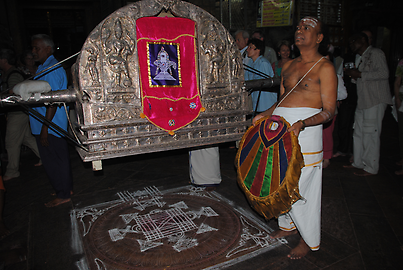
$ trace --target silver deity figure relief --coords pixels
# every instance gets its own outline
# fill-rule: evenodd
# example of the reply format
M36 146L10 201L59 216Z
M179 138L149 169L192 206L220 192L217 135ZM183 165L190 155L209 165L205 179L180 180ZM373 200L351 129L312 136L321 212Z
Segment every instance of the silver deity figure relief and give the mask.
M238 78L240 75L241 65L242 67L241 57L238 57L240 56L235 54L241 54L237 51L238 49L234 41L230 49L231 61L231 77L234 78Z
M98 69L97 69L96 65L98 58L98 50L93 47L90 47L85 50L89 53L89 56L87 58L87 68L90 74L92 81L92 86L100 86Z
M218 34L218 30L211 21L205 29L206 33L205 38L202 43L202 48L205 54L208 55L208 66L209 64L208 81L210 83L220 83L222 79L220 75L220 71L225 64L224 58L223 53L224 55L226 49L225 44L220 38Z
M109 36L105 41L103 45L106 56L106 61L111 70L114 74L114 81L117 86L124 87L130 87L132 84L130 76L129 76L127 60L128 60L128 56L133 54L134 52L135 43L127 33L126 35L121 22L120 19L116 19L115 26L113 32L115 33L109 35ZM122 74L124 75L122 79Z
M76 102L78 110L78 124L84 139L83 143L88 145L89 152L78 149L80 155L84 161L97 161L110 158L189 147L197 147L210 144L238 140L250 124L246 117L250 110L247 101L247 92L242 90L243 78L242 58L231 35L219 21L206 11L186 1L174 0L141 0L122 8L107 17L91 32L82 48L74 73L74 85L77 95L80 99ZM196 60L198 71L197 81L202 103L205 110L194 123L175 132L175 137L157 128L147 119L142 117L143 110L142 106L140 68L137 49L136 20L143 17L156 17L162 13L170 14L175 17L192 19L196 24L195 35ZM164 46L159 58L150 59L149 66L158 66L158 70L150 68L151 79L157 81L161 75L165 81L172 82L166 79L179 76L180 66L173 49L163 45L161 40L155 42ZM218 114L221 119L225 116L228 120L222 120L225 126L214 122ZM110 134L103 136L97 131L102 128ZM119 128L127 128L128 133L118 132ZM157 54L162 47L158 46Z

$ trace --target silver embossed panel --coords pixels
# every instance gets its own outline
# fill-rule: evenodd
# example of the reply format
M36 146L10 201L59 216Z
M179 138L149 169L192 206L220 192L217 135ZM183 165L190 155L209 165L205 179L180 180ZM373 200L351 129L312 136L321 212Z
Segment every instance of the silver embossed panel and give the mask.
M245 117L250 111L247 100L247 94L241 88L244 80L241 56L233 38L220 22L207 12L190 3L174 0L147 0L131 4L116 11L100 23L90 34L84 44L73 70L74 84L78 99L76 104L81 141L88 146L89 152L77 149L85 162L129 155L206 145L238 140L250 124ZM146 120L140 117L142 111L138 59L136 44L136 20L141 17L158 16L161 12L179 17L188 18L196 22L196 35L198 56L199 86L203 106L207 109L194 122L177 131L172 136L156 127Z

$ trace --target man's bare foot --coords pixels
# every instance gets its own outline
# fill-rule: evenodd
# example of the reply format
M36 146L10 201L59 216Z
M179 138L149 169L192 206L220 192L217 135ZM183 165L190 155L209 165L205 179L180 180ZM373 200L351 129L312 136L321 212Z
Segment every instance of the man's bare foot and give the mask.
M307 254L310 250L310 249L302 238L301 237L299 244L294 248L291 251L288 255L287 257L293 260L300 259L307 255Z
M286 237L288 236L297 234L299 232L296 230L287 231L281 230L277 230L270 234L271 239L272 238L279 238Z
M8 181L13 179L17 177L5 176L3 176L2 180L3 178L3 181Z
M335 158L341 156L345 156L345 154L339 151L337 152L334 154L333 153L333 158Z
M56 192L53 192L49 194L52 196L56 196ZM70 195L72 196L73 195L73 191L70 191Z
M42 166L42 162L40 161L37 163L33 165L36 167Z
M48 207L55 207L57 206L71 201L71 199L70 198L66 199L58 198L56 198L51 201L47 203L45 203L45 206Z
M328 167L330 164L330 160L329 159L325 159L324 158L322 167L323 169Z

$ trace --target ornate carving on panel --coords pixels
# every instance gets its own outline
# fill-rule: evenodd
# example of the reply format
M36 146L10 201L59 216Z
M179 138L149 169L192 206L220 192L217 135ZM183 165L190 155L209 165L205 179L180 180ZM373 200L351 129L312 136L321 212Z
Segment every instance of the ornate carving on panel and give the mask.
M121 108L117 111L116 116L116 120L125 120L132 119L134 117L133 113L129 110L125 108Z
M95 109L93 114L94 118L98 120L100 122L108 121L121 120L128 120L134 118L134 113L126 108L119 108L108 106L104 106L106 107L99 107Z
M229 58L231 59L231 77L232 79L236 79L240 77L242 72L242 68L241 70L242 65L241 56L239 51L234 41L232 44L230 47L230 54Z
M90 88L92 89L87 89L87 91L86 91L91 98L92 100L101 101L103 96L103 93L101 88Z
M179 0L146 0L148 1L143 1L135 2L140 4L141 8L141 15L145 17L150 16L158 16L159 13L164 10L167 11L171 10L173 6L180 2Z
M108 68L112 71L113 75L113 79L116 86L124 88L130 87L132 84L128 68L128 57L134 53L135 46L135 42L128 32L125 28L130 26L130 23L127 21L124 25L122 22L123 18L118 18L113 22L113 29L107 19L102 29L102 44L104 52L106 57L106 61Z
M98 70L96 65L97 63L99 51L94 47L90 47L86 48L86 50L89 54L87 58L87 68L92 80L92 81L91 85L97 87L101 86L100 85L99 76Z
M175 1L178 2L173 5L172 6L172 11L175 15L176 16L182 17L186 17L190 18L194 20L194 18L192 18L192 15L197 18L198 13L194 6L193 5L188 3L185 5L184 5L179 1Z
M208 78L207 80L209 84L216 83L222 83L225 78L220 72L224 71L223 68L225 64L225 57L226 45L224 41L219 36L217 27L210 21L205 21L203 24L203 32L204 38L201 44L203 53L208 56L208 63L209 67L207 70Z
M157 2L160 6L160 9L171 10L173 6L177 4L180 1L176 0L156 0L156 4Z
M114 108L110 107L99 107L95 109L93 114L94 118L100 121L107 121L111 119L113 119L116 114L116 110Z
M207 111L217 111L232 110L236 110L240 108L241 100L241 96L239 95L229 95L229 96L208 100L208 101L204 103L204 105Z
M196 24L196 32L197 62L199 74L198 81L203 106L208 112L231 113L238 113L242 115L248 109L247 94L242 92L243 76L242 59L234 40L230 34L218 20L202 9L186 1L174 0L142 0L131 4L116 11L110 15L95 28L88 37L78 58L76 70L74 74L75 88L84 97L77 102L76 108L83 109L78 121L83 130L98 129L98 123L106 130L116 128L117 123L128 130L127 135L124 130L115 135L107 133L102 137L98 132L93 136L89 133L82 133L90 141L96 137L95 145L91 145L89 156L103 151L101 159L114 151L120 151L119 155L132 155L135 148L158 149L181 143L181 147L200 146L199 142L208 138L228 141L232 139L220 139L228 136L235 138L232 128L245 129L241 123L234 123L230 131L214 128L208 133L207 125L213 125L214 121L206 121L203 117L203 112L191 126L195 128L190 132L186 131L183 136L178 130L176 137L168 136L158 137L162 131L144 119L140 117L142 110L136 34L136 20L143 17L157 16L162 12L170 13L174 16L193 20ZM127 144L122 141L133 134L133 138ZM109 143L110 137L116 138L118 142ZM143 122L151 126L150 131L146 130ZM225 123L224 119L219 118L220 123ZM141 138L137 138L136 134L143 134ZM145 153L149 150L141 150Z
M134 19L136 19L140 16L141 12L141 8L140 7L139 2L135 2L137 3L134 3L128 6L128 16Z
M113 93L107 95L107 102L120 103L129 103L133 102L133 101L136 97L134 93Z

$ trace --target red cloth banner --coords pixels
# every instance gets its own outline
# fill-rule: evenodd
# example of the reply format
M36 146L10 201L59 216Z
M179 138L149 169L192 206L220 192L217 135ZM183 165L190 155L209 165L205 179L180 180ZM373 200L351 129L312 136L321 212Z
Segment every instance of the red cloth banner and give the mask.
M189 19L183 18L159 17L143 17L136 20L137 48L139 61L143 112L142 117L146 117L149 121L158 127L172 134L177 130L187 125L195 120L203 109L200 98L197 65L197 55L195 39L195 22Z

